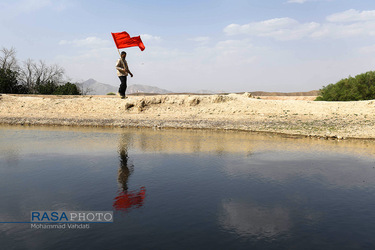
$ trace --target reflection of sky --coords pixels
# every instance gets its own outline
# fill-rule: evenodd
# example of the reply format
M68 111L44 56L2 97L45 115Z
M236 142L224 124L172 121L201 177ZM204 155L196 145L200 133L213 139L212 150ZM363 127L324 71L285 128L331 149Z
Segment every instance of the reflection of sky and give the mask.
M253 238L271 240L279 240L287 235L305 235L306 239L311 240L307 232L322 232L315 238L326 237L332 237L333 244L342 244L337 236L349 231L360 225L367 230L372 230L373 226L369 220L374 217L372 210L375 179L374 159L329 152L314 151L306 152L294 152L278 150L270 151L256 152L249 156L240 155L222 158L221 171L242 191L237 193L233 192L223 199L219 206L218 223L225 230L247 239ZM329 236L324 236L326 228L335 228L336 232L329 231ZM348 242L354 242L354 238L348 237Z
M222 212L219 219L220 224L228 231L233 231L242 236L254 236L263 238L264 237L269 238L288 231L291 225L291 220L287 209L280 207L273 207L273 208L257 206L255 204L232 201L222 201Z
M356 242L363 237L362 232L375 232L371 227L375 214L373 197L375 180L374 157L364 157L375 151L371 142L342 142L283 138L275 136L246 133L203 131L128 129L56 128L32 127L28 128L8 127L0 130L0 200L10 202L2 202L0 208L0 218L11 221L30 218L30 210L110 210L114 208L127 209L128 214L117 212L116 223L105 229L65 233L76 239L73 244L82 243L77 234L93 234L85 237L116 239L121 243L133 241L133 246L145 239L141 237L145 232L156 239L165 239L171 234L178 243L192 239L215 239L215 243L225 249L231 249L226 243L242 242L261 239L265 241L278 240L286 235L296 235L314 240L307 234L314 233L314 237L321 232L320 239L344 235L347 230L360 227L358 235L352 242ZM0 234L15 235L14 239L30 239L30 230L13 226L0 227ZM32 235L39 234L38 239L51 240L42 230ZM59 242L60 232L55 231L53 242ZM324 235L327 227L331 228L329 236Z
M375 142L367 141L330 141L306 139L292 139L275 136L236 132L170 130L132 129L58 128L31 127L0 127L0 174L3 178L0 184L3 200L13 201L10 205L2 204L2 209L7 211L0 216L5 220L20 220L20 214L25 214L28 219L30 210L76 210L97 209L104 204L110 207L101 207L100 210L112 209L113 200L119 187L117 180L119 165L119 146L125 145L135 169L130 179L129 190L139 190L139 186L146 185L148 194L155 194L155 186L166 193L170 192L172 186L189 187L181 192L189 193L194 190L206 199L206 192L211 192L211 197L218 197L220 210L218 217L220 224L226 231L233 231L242 236L274 237L292 231L295 221L295 212L287 204L304 204L313 205L309 202L326 191L331 189L330 200L340 197L337 204L343 201L344 194L353 190L372 190L375 183L375 166L374 162ZM316 208L304 211L300 217L305 221L314 221L322 216L323 212ZM245 199L238 198L233 190L240 186L244 188L239 193L249 194ZM174 190L177 201L176 211L181 208L180 190ZM164 164L172 165L168 173L163 172ZM184 167L180 169L182 156L187 157ZM189 172L191 167L196 167L193 173ZM298 182L312 184L304 186ZM13 188L12 193L8 191L9 186ZM3 227L3 231L7 231L10 227ZM269 192L276 194L266 196ZM139 181L136 186L133 181ZM224 194L218 194L219 190Z
M224 163L223 171L230 176L234 178L246 178L252 176L269 181L276 181L281 184L287 182L291 179L298 178L316 181L322 184L336 188L350 188L371 186L375 184L375 165L372 159L357 158L342 154L314 152L297 154L283 151L255 154L248 158L240 157L235 161L231 160Z

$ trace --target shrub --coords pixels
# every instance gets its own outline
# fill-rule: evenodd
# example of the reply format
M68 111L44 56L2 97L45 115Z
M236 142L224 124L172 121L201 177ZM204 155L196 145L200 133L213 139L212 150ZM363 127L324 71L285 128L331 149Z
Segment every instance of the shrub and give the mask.
M54 93L56 95L79 95L81 94L77 86L76 85L69 82L66 83L66 84L58 86Z
M0 68L0 93L18 93L19 85L17 79L17 72L7 69Z
M320 93L316 100L317 101L349 101L366 100L375 99L375 71L370 71L365 73L358 75L354 77L349 77L341 80L334 84L330 84L320 89Z
M112 92L108 92L110 93L107 93L107 95L116 95L116 94Z
M36 86L36 93L41 94L52 95L58 89L58 85L51 81L47 81L46 83L37 83Z

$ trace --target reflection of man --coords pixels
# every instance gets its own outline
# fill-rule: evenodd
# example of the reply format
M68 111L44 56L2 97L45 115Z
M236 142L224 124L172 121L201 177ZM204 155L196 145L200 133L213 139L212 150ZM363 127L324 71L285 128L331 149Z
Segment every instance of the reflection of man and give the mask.
M122 190L120 190L118 195L115 199L113 206L116 210L126 211L133 206L138 208L142 206L145 196L146 188L141 186L140 191L128 191L128 180L130 176L134 169L134 165L129 164L129 159L127 149L127 138L123 137L119 147L120 166L118 172L118 182L122 185Z
M130 176L134 169L134 166L128 164L128 156L127 147L125 146L121 147L120 147L119 153L120 159L120 166L118 172L118 182L122 185L122 189L125 193L128 189L128 185L127 183Z

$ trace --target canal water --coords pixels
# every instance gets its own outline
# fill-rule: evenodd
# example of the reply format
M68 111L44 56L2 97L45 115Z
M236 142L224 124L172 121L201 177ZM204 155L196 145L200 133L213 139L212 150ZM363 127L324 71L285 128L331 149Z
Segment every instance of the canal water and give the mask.
M277 135L257 134L241 132L136 129L121 129L30 127L17 127L1 126L0 134L0 249L306 249L375 249L375 141L336 141L282 137ZM36 225L31 222L31 211L113 211L113 223L90 223L76 224L76 228L50 227L46 225L65 225L57 223L45 223Z

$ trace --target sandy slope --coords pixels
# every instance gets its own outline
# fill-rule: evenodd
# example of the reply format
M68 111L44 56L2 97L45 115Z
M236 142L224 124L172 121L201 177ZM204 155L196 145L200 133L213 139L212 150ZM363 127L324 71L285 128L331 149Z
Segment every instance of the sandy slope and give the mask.
M120 99L116 96L58 96L2 95L0 101L0 123L7 124L54 125L79 125L129 127L184 128L228 129L271 132L329 137L362 138L375 138L375 101L343 102L313 102L314 97L261 97L262 99L253 98L248 93L243 94L215 95L166 95L144 96L131 96L125 100Z

